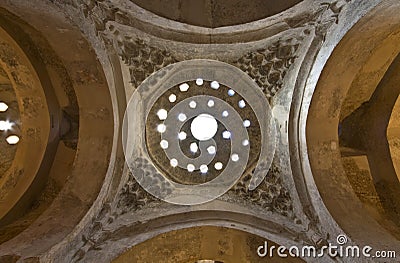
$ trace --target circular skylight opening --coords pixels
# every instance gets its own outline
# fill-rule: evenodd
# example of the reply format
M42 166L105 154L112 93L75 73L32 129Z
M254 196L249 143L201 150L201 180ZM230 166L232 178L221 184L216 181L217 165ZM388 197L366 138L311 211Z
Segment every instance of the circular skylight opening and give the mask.
M195 101L191 101L189 104L189 107L193 109L196 108L197 104Z
M212 81L211 84L211 88L216 90L217 89L220 87L219 83L216 81Z
M228 111L223 111L222 114L223 117L228 117L229 115Z
M166 110L164 109L160 109L157 113L158 118L161 120L165 120L167 118L168 114Z
M180 113L178 116L179 121L184 122L187 118L187 117L184 113Z
M244 127L248 128L248 126L249 128L251 124L250 120L245 120L243 123Z
M170 165L173 167L177 167L178 165L178 161L177 160L173 158L173 159L170 160Z
M184 83L180 85L179 88L181 92L185 92L189 89L189 85L186 83Z
M201 173L207 173L208 171L208 166L206 165L201 165L200 168Z
M227 131L224 131L222 134L223 138L226 139L230 139L231 137L231 132Z
M198 150L198 145L195 143L191 143L190 146L190 150L192 153L196 153Z
M238 103L238 105L240 108L244 108L246 105L245 101L244 100L240 100Z
M12 136L8 136L6 139L7 143L11 145L14 145L18 143L20 139L19 137L15 135L10 135Z
M209 146L207 149L208 153L211 154L215 154L216 153L216 149L215 146Z
M199 78L197 79L196 80L196 85L200 86L203 85L204 81L203 83L203 79Z
M210 107L213 107L215 104L214 100L209 100L207 104L209 108Z
M0 102L0 112L4 112L7 111L8 107L8 105L6 103L2 102Z
M166 126L163 124L159 124L157 127L157 131L160 133L164 133L166 130Z
M191 124L191 130L192 134L197 140L204 141L208 140L214 137L217 132L218 128L218 124L215 118L212 116L208 114L200 114L200 115L193 119L192 123Z
M161 148L163 149L167 149L169 144L168 141L164 140L163 139L160 143Z
M217 162L216 164L215 162L214 168L217 170L221 170L223 168L223 164L221 162Z
M235 91L231 89L228 90L228 95L230 96L234 96L235 95Z
M169 101L172 103L176 101L176 99L177 99L175 94L171 94L169 97Z
M235 162L239 161L239 155L237 154L232 154L231 159L233 159L231 160Z
M186 133L182 131L182 133L181 131L178 135L179 140L185 140L187 138L187 134Z
M0 131L6 131L11 129L13 125L11 122L7 121L0 121Z
M193 172L195 170L195 166L192 164L188 164L187 167L188 172Z

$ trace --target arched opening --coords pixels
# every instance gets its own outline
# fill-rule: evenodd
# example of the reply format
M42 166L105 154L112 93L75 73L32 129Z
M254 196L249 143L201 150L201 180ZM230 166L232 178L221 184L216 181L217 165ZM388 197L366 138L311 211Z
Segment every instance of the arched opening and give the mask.
M167 232L145 241L131 248L112 261L114 263L140 262L165 263L237 263L250 262L255 263L268 261L273 263L284 262L304 262L302 259L290 257L286 258L279 258L278 256L271 258L260 257L257 253L258 246L264 246L266 241L269 246L273 246L280 247L276 243L266 240L259 236L242 231L229 228L212 226L200 226Z
M166 18L188 24L198 26L212 28L227 26L238 25L258 20L275 15L292 7L302 0L287 0L283 1L263 0L248 1L242 0L214 0L190 1L174 0L167 3L159 0L130 0L139 6L153 13Z
M393 160L390 156L386 135L389 119L398 94L398 89L394 88L394 83L398 83L399 69L397 65L400 39L400 21L397 13L400 9L399 3L395 1L385 1L376 7L351 28L334 50L323 70L313 95L307 118L307 144L312 173L322 198L329 212L352 240L358 243L390 248L397 246L399 237L398 219L398 190L399 182L393 167Z
M2 68L7 70L0 70L0 101L5 102L9 108L0 111L0 118L18 114L17 109L20 110L17 124L21 126L21 134L16 134L21 140L14 146L18 147L12 163L7 170L0 183L1 191L5 201L0 204L0 253L1 259L34 257L49 249L68 235L81 220L97 197L108 169L114 129L110 95L104 74L95 54L79 30L51 3L38 1L34 4L24 2L0 3L0 24L3 44L0 48L2 56ZM6 49L5 41L14 44L13 48L18 53L13 57ZM16 92L14 100L10 96L10 90L4 90L11 85ZM18 157L18 152L24 148L25 154ZM29 145L29 140L36 144L35 148ZM16 138L11 138L10 143L16 142ZM15 88L23 85L19 92Z

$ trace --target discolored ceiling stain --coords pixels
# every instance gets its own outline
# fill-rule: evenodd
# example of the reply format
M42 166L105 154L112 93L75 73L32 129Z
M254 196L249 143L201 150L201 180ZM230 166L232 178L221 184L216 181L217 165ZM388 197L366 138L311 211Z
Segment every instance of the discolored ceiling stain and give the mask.
M269 17L279 13L301 2L301 0L287 0L283 1L267 0L255 0L251 1L241 0L173 0L169 1L155 0L130 0L139 6L158 15L172 20L197 26L212 28L227 26L237 25L254 21Z

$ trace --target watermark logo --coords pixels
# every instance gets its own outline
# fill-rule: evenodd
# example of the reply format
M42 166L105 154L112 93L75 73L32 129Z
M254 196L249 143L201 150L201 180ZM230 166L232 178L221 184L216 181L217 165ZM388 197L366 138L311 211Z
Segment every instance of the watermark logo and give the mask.
M348 241L347 236L345 235L338 235L337 240L337 244L339 245L343 245L347 243Z
M342 234L336 237L336 244L329 243L319 248L307 245L302 247L296 246L292 246L288 247L282 246L269 245L266 240L263 245L260 245L257 249L258 256L272 258L277 256L283 258L289 257L302 258L320 258L327 256L334 258L355 258L396 259L396 251L388 250L375 250L370 246L365 246L361 247L356 245L345 245L349 242L347 236Z

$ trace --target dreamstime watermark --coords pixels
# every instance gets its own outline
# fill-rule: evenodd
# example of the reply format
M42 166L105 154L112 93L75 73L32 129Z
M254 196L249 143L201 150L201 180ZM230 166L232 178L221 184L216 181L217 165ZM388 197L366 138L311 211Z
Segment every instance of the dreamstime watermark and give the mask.
M370 246L365 246L361 247L354 245L346 245L348 241L347 236L343 235L338 235L335 245L330 243L319 248L312 246L304 246L300 247L296 246L287 247L283 246L269 246L266 240L263 245L261 245L257 248L257 252L258 256L263 257L267 257L272 258L276 256L283 258L289 257L304 258L320 258L327 256L334 258L360 258L362 257L367 258L396 259L396 251L384 250L375 250Z

